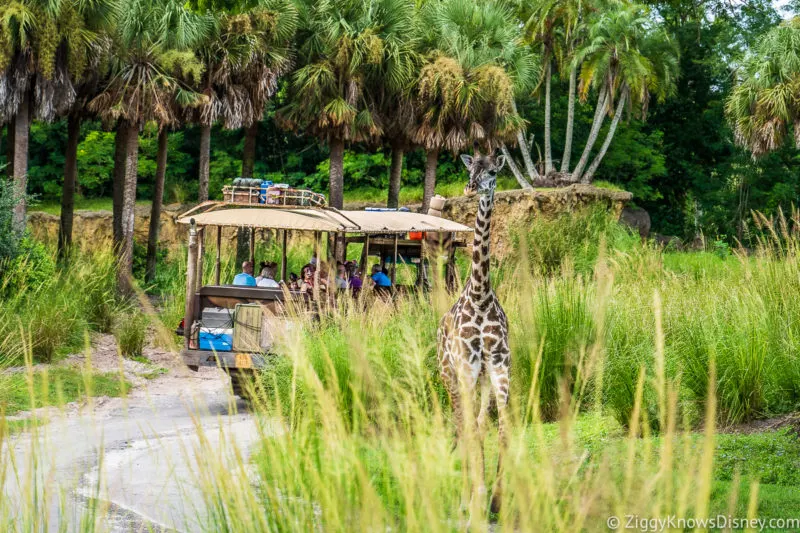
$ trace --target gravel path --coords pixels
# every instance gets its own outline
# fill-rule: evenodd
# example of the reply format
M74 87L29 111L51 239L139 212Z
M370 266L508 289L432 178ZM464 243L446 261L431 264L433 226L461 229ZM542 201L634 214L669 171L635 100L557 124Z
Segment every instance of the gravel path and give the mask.
M261 436L255 420L242 401L229 396L229 379L220 369L203 368L198 372L189 371L175 354L151 347L144 352L152 364L120 359L112 336L98 336L93 339L92 368L99 372L119 371L121 364L125 376L135 386L125 398L98 398L61 409L38 410L34 414L45 421L33 434L21 434L12 438L12 444L0 452L0 461L6 462L8 476L2 497L10 498L22 516L26 515L25 506L32 499L24 496L35 479L48 493L45 516L49 517L46 530L56 531L65 525L67 531L81 531L80 521L90 500L100 499L102 531L199 531L205 515L196 466L209 451L226 450L215 455L215 461L231 462L231 469L236 465L235 453L248 457L249 450ZM86 365L85 354L76 354L58 364ZM164 368L167 372L153 376L153 368ZM200 435L208 442L206 451L202 451ZM30 468L34 456L39 466ZM260 431L273 432L276 428L268 427Z

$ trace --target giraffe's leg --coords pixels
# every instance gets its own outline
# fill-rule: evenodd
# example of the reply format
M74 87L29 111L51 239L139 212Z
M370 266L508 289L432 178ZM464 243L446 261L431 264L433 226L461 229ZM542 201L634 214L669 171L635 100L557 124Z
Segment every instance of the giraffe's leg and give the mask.
M480 409L477 418L478 433L480 440L484 439L487 420L489 415L488 413L491 402L491 384L487 372L482 372L482 373L479 379L480 385Z
M490 510L494 513L499 513L502 497L502 489L503 461L508 443L508 412L507 408L509 389L509 373L510 353L507 347L503 347L490 358L491 365L489 371L490 379L496 402L498 413L498 460L497 473Z

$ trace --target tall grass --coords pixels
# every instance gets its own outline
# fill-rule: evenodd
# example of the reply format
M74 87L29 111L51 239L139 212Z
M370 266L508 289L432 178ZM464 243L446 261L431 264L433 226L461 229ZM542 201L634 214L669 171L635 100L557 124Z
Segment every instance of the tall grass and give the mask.
M477 435L469 435L455 448L451 412L437 374L434 336L439 318L456 298L438 287L429 294L362 306L347 300L317 320L300 315L255 385L254 409L261 437L255 458L249 463L233 440L213 447L198 420L196 479L206 514L197 527L209 531L442 531L485 530L490 519L499 531L605 531L608 517L707 517L741 510L751 517L757 512L758 483L750 484L745 501L736 481L719 495L714 481L739 479L727 460L723 479L715 474L716 426L797 409L799 305L794 297L800 276L800 262L793 251L763 248L759 254L684 260L632 240L610 225L598 233L585 232L597 215L589 212L560 221L564 242L548 250L539 229L518 236L519 254L498 267L496 289L511 324L512 365L509 446L500 479L495 479L496 430L487 430L487 472L465 468L477 454ZM184 254L178 253L152 288L162 296L162 313L168 326L182 308ZM505 498L498 516L488 515L488 498L467 507L469 495L485 474L488 488L499 481ZM0 498L0 522L20 531L33 522L11 522L19 513ZM30 502L39 502L44 486L33 487ZM42 509L33 505L22 514L32 518ZM205 258L204 275L213 273L210 256ZM232 276L236 266L226 261L223 272ZM0 467L0 490L8 473Z
M130 305L116 296L113 256L109 253L100 253L88 256L75 256L66 267L57 267L53 258L54 250L38 251L34 254L20 256L3 274L1 292L7 296L0 301L0 349L0 356L7 364L22 365L24 358L24 346L30 345L35 362L50 362L62 354L81 349L86 331L110 332L117 314ZM37 275L31 276L30 270L37 271Z

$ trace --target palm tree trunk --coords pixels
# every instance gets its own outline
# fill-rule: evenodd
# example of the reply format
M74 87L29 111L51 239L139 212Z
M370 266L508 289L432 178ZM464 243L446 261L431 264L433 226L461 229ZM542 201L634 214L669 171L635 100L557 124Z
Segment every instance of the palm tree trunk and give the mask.
M341 139L331 139L329 143L330 147L329 197L329 205L338 209L343 209L343 171L344 141Z
M525 132L522 129L517 132L517 140L522 156L525 167L530 181L533 181L534 178L538 178L539 174L534 165L530 154L530 150L526 140ZM513 109L514 113L518 113L515 101L512 100Z
M20 103L14 119L14 157L10 162L12 166L12 175L16 199L16 203L13 213L13 226L17 231L24 232L26 220L26 201L29 142L30 112L29 105L29 94L27 90Z
M6 160L8 164L6 169L6 173L9 180L13 180L13 172L11 163L14 158L14 122L13 118L7 123L7 143L6 152L7 158Z
M115 249L118 249L122 242L122 209L124 193L126 144L127 128L124 121L120 121L117 126L115 137L115 148L113 178L112 189L113 201L113 216L112 220L113 232L113 245Z
M628 94L628 91L623 89L622 94L619 99L616 110L605 139L598 153L582 178L580 182L587 184L591 183L594 174L601 162L608 149L616 130L618 124L623 113Z
M426 152L426 157L422 206L421 212L426 214L430 206L430 202L435 193L436 178L439 154L439 150L435 149L431 149Z
M160 218L163 199L165 176L167 163L168 145L168 133L166 128L162 128L159 132L158 140L157 163L154 190L149 225L146 261L146 269L145 280L150 283L155 277L158 240L160 225Z
M255 159L256 144L258 129L258 122L254 122L251 126L246 127L245 130L242 165L242 172L241 176L245 178L252 178L254 169Z
M598 97L598 101L589 135L581 157L571 176L571 181L576 182L580 180L589 158L591 151L600 131L605 115L605 107L607 103L608 93L607 88L603 87Z
M402 142L393 140L391 150L391 160L387 206L387 208L397 208L399 205L399 195L401 186L404 151L404 146Z
M545 116L544 131L545 165L545 176L555 170L552 161L551 136L551 90L552 68L551 62L548 60L545 77Z
M77 152L79 143L81 119L76 115L68 116L67 135L67 144L65 156L64 182L62 190L60 223L58 241L58 258L62 261L67 260L72 243L74 212L74 204L77 176Z
M118 266L118 287L120 292L125 295L131 295L133 291L133 275L132 271L133 257L135 210L136 190L138 171L138 124L126 123L125 164L125 171L122 208L121 213L121 232L122 240L119 253Z
M198 202L204 202L208 200L208 196L210 168L210 155L211 129L211 125L202 125L200 131L199 166L199 175Z
M564 150L561 163L560 171L563 173L569 172L572 147L575 108L576 90L577 66L572 66L570 73L569 84L568 109Z
M520 185L524 189L531 189L532 185L526 180L524 178L516 163L513 159L505 143L501 143L501 150L506 159L510 169Z

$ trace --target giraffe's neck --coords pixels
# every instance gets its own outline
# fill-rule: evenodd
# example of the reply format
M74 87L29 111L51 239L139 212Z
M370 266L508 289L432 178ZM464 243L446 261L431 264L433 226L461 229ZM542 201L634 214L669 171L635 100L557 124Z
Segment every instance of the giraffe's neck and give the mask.
M472 298L478 302L484 301L491 291L491 286L489 273L490 267L490 228L494 199L494 190L488 194L480 196L474 236L472 266L470 280L470 291Z

